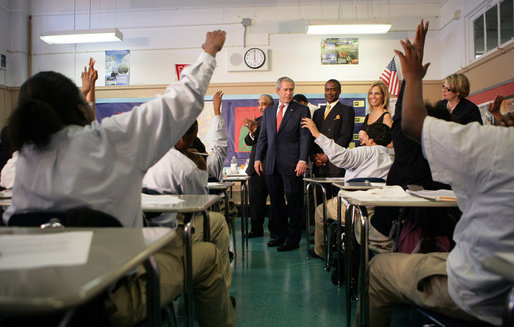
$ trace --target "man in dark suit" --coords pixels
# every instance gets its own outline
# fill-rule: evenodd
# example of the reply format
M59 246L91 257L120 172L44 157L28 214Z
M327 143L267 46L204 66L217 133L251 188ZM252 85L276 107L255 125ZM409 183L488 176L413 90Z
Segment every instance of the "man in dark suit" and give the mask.
M268 242L269 247L278 247L277 251L288 251L298 248L301 237L301 226L303 207L303 175L306 169L310 146L312 141L308 130L301 127L301 118L310 117L310 113L308 107L292 101L294 90L294 81L287 77L281 77L276 84L276 91L279 97L279 103L267 109L264 113L256 151L254 168L259 175L263 173L263 160L266 156L265 172L270 193L272 213L276 238ZM284 192L287 199L287 207L284 200Z
M351 141L354 129L355 112L353 108L339 102L339 98L341 91L341 84L336 79L332 79L326 82L324 94L327 104L314 112L313 120L320 132L329 138L332 139L339 145L346 148ZM328 157L318 145L314 143L312 154L314 164L313 171L316 177L344 177L345 170L337 167L328 161Z
M252 147L249 162L246 172L249 177L250 175L249 184L250 212L251 216L251 230L248 236L249 238L262 237L264 233L263 227L266 209L266 202L268 194L268 190L265 177L256 173L254 166L255 160L255 156L262 118L262 115L266 109L274 104L273 98L267 94L263 94L258 101L258 106L261 116L253 120L245 118L244 122L249 130L248 134L245 138L245 144ZM273 237L274 235L271 218L269 219L268 225L268 229Z

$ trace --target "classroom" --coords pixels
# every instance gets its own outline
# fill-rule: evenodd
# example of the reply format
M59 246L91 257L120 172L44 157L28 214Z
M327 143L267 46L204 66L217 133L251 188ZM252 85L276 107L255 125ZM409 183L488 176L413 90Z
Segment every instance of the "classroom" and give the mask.
M0 208L0 326L337 326L514 326L514 104L514 0L200 0L187 2L174 0L0 0Z

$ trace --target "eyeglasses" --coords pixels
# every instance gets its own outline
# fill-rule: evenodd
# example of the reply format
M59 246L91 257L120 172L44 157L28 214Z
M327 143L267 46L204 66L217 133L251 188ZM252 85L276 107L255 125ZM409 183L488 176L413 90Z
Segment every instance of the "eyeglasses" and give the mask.
M442 89L447 91L448 92L453 92L453 90L449 88L445 87L444 83L442 86L441 84Z

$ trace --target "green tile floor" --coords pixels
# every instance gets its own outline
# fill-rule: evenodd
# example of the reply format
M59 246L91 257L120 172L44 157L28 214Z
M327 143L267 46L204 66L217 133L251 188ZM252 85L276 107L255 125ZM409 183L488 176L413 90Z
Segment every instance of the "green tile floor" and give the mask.
M311 326L315 327L332 326L344 326L346 317L345 302L345 286L338 288L330 280L331 272L324 271L324 261L317 259L307 259L305 232L300 245L300 249L287 252L277 252L276 248L268 248L266 244L270 239L267 231L262 238L250 239L248 250L245 255L245 262L241 258L240 219L236 219L237 256L232 263L232 280L231 295L235 297L237 305L235 311L238 327L262 327ZM391 326L409 326L410 308L399 308L394 311ZM352 310L353 316L357 302L353 302ZM183 325L182 319L179 319L179 326Z

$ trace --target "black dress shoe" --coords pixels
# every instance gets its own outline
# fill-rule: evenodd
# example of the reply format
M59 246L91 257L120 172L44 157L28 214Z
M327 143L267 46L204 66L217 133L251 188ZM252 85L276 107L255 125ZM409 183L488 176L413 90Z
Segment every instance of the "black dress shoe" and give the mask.
M299 248L299 244L285 243L277 248L277 251L281 252L294 250Z
M258 232L250 231L252 232L248 233L248 238L264 237L263 236L263 232Z
M323 258L315 253L314 249L309 249L308 253L309 257L323 260Z
M283 245L284 242L282 240L274 239L272 240L270 240L267 244L268 247L277 247Z

